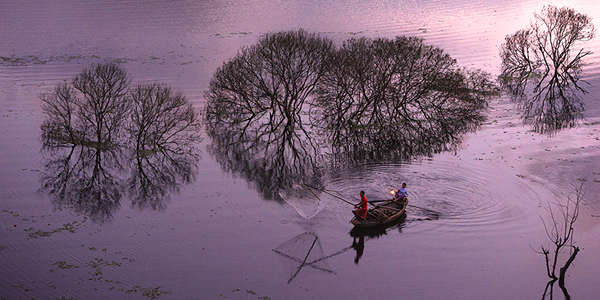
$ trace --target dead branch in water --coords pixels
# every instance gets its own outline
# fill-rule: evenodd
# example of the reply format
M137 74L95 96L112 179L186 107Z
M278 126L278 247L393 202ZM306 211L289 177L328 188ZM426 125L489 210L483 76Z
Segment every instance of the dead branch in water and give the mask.
M556 202L554 203L548 202L547 212L549 212L552 223L546 223L542 218L547 235L554 247L555 248L541 246L541 252L535 251L544 255L547 269L547 274L551 279L546 288L543 298L545 297L550 285L550 295L552 294L551 287L558 279L559 286L563 292L566 299L570 299L565 286L564 281L567 270L573 262L580 249L579 247L575 246L573 241L574 225L578 218L580 204L585 195L585 190L584 186L587 180L587 177L579 179L579 183L573 183L572 186L575 192L573 196L572 192L566 196L566 203ZM564 251L565 245L570 248L570 256L563 266L559 268L559 277L556 276L556 269L560 253ZM554 207L558 208L558 211L552 209Z

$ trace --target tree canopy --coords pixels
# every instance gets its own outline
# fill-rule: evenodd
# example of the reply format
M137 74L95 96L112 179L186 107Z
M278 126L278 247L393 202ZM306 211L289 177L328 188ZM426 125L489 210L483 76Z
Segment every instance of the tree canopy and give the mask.
M499 92L486 72L459 68L455 60L438 47L425 44L422 38L400 36L394 39L351 39L337 47L330 38L301 30L266 34L251 46L242 48L235 57L226 62L215 72L206 95L207 102L204 114L208 135L214 140L210 150L223 167L256 183L269 199L273 190L296 182L309 182L314 186L318 186L322 170L336 157L348 160L408 159L415 156L427 155L454 148L460 141L463 134L476 129L484 120L488 100Z

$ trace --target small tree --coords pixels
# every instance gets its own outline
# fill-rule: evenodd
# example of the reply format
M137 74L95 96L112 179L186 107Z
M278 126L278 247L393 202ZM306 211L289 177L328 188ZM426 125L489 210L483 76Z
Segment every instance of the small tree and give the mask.
M42 125L42 138L46 144L57 145L69 144L74 145L79 144L82 137L80 133L76 132L76 125L74 123L76 119L75 114L76 107L74 102L76 101L75 90L68 84L61 83L57 85L55 89L50 94L42 94L40 98L42 102L42 108L43 112L46 116Z
M139 151L151 149L159 147L169 147L181 149L185 146L189 146L192 143L200 140L200 135L199 131L200 123L198 118L198 114L182 93L173 91L171 87L159 84L147 84L135 86L129 94L132 102L131 113L131 119L128 125L128 129L131 136L136 141L136 149Z
M585 195L584 185L588 178L581 178L579 184L573 184L574 194L566 195L566 203L548 203L547 210L549 212L551 223L547 223L542 219L548 237L551 243L554 247L553 248L542 245L540 253L544 255L547 269L547 274L551 280L547 286L546 291L557 280L565 295L568 295L564 282L566 272L574 260L581 248L574 245L574 225L578 218L580 204ZM557 278L556 271L560 255L564 250L568 246L570 255L562 267L559 268L559 274ZM554 206L558 210L553 209Z
M169 198L169 194L174 191L178 192L180 184L189 183L194 179L198 158L194 151L194 143L201 140L199 129L200 125L197 112L181 93L173 91L171 87L155 83L139 85L131 90L130 95L132 101L131 118L127 128L135 145L135 158L131 167L131 175L128 180L129 192L133 205L142 208L148 206L154 209L160 209L164 207L164 202Z

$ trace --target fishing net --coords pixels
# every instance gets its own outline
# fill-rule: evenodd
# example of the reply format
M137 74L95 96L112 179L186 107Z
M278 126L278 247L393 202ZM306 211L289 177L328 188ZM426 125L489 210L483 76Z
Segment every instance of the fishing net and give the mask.
M326 259L331 256L325 256L324 252L318 237L313 232L306 232L296 236L272 250L280 255L281 263L289 277L288 283L290 283L300 272L303 268L323 271L329 273L336 273L330 269Z
M315 191L309 188L305 188L299 185L294 185L294 186L285 190L280 190L279 193L280 197L287 203L293 207L301 216L307 219L310 219L319 213L323 209L324 205L323 201L320 200Z

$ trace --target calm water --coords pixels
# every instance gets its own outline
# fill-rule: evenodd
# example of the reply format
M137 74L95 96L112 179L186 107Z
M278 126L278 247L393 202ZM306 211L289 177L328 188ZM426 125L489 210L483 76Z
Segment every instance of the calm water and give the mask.
M92 299L157 297L161 299L337 299L361 296L370 299L541 299L547 280L543 257L532 250L548 243L542 219L547 219L546 202L564 199L575 179L588 175L587 194L575 227L575 242L582 250L567 273L566 286L572 299L600 299L600 139L600 37L586 44L594 52L583 72L587 90L585 119L576 128L564 130L551 137L540 135L523 126L517 108L505 96L491 103L488 122L480 131L467 135L457 153L445 153L408 162L352 166L326 175L326 189L342 191L354 202L362 189L370 200L388 197L390 187L407 181L412 204L435 212L411 208L403 221L382 232L364 237L364 253L356 265L349 205L331 198L314 218L304 219L288 204L263 200L254 180L224 171L207 150L211 142L207 137L198 146L202 154L194 182L181 185L166 198L162 209L137 209L125 197L108 222L96 222L67 208L57 208L40 188L47 158L41 148L39 128L43 118L38 95L69 79L93 61L118 60L136 82L164 82L183 92L198 110L206 103L202 96L214 71L243 45L250 45L267 32L302 28L334 38L338 42L355 36L380 37L415 35L447 51L463 66L479 68L498 76L500 69L498 50L506 35L526 27L533 14L548 3L570 6L593 17L596 28L600 28L600 9L594 1L451 1L345 1L333 4L328 1L1 1L0 7L0 163L0 299L49 299L58 298ZM564 299L560 289L555 285L554 299Z

